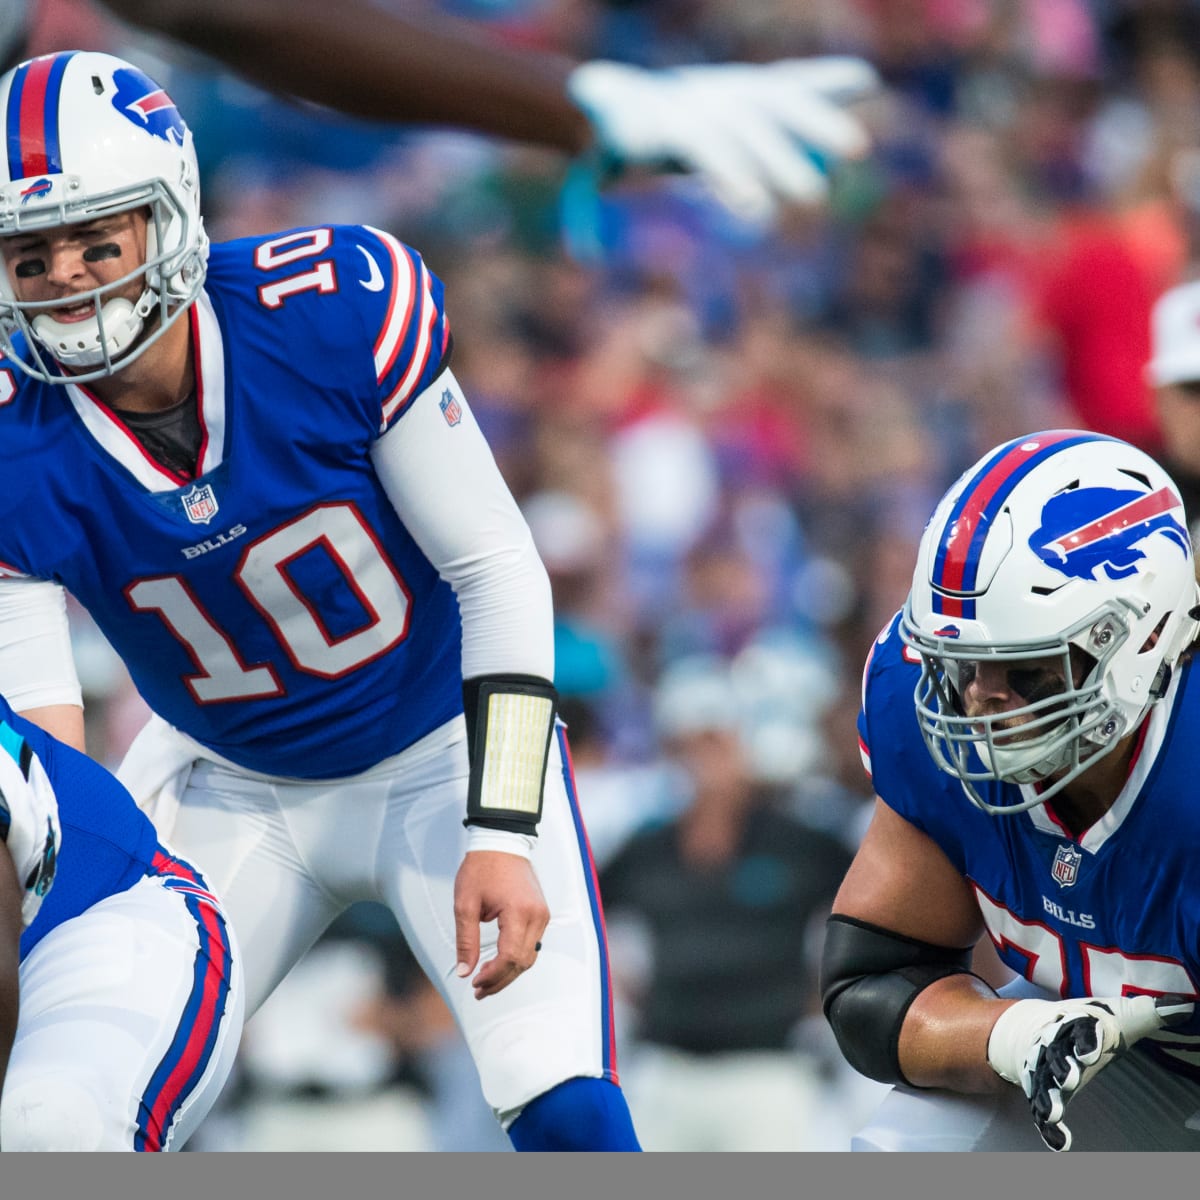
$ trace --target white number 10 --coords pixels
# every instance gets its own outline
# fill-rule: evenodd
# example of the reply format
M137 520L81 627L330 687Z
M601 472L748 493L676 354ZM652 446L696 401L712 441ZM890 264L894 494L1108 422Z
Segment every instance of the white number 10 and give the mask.
M408 635L411 595L356 507L347 503L322 504L248 545L233 577L272 630L296 670L331 680L346 675L394 648ZM129 603L137 611L155 612L187 650L198 671L183 678L198 704L281 696L284 688L269 663L246 664L231 640L207 612L181 575L169 575L138 580L124 590ZM303 554L319 546L340 572L368 617L367 624L338 637L330 633L310 597L305 596L289 573L289 565Z

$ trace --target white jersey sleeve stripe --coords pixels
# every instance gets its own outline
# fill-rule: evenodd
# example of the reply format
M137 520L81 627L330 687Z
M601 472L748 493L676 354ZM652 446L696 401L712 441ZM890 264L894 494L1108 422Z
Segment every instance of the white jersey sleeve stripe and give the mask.
M418 281L411 257L397 239L385 232L367 226L366 228L383 242L392 261L393 282L387 315L374 347L374 359L377 381L382 382L394 365L397 356L405 340L419 296Z
M405 398L403 381L384 402L382 408L381 431L386 429L393 415L403 405Z
M431 292L428 271L421 265L421 323L412 360L400 383L383 404L383 421L385 425L409 397L413 388L424 372L432 351L432 333L438 314Z
M0 578L8 578L21 579L28 578L27 574L12 565L0 560Z

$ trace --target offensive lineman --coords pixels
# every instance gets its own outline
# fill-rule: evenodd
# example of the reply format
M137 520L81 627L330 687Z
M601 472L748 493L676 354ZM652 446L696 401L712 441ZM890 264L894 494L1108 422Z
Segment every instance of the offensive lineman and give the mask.
M822 971L825 1012L849 1061L868 1076L898 1085L853 1146L875 1150L1200 1149L1194 1114L1200 1111L1200 1024L1193 1007L1200 990L1200 807L1195 802L1195 748L1200 740L1200 677L1189 652L1200 630L1199 596L1183 504L1171 478L1146 454L1116 439L1068 429L1020 437L988 453L949 490L924 531L909 600L877 640L866 668L860 728L864 758L879 796L870 828L834 902ZM1005 963L1024 978L999 996L969 971L970 949L985 930Z
M616 1072L603 919L555 702L549 583L528 531L449 368L450 336L439 283L417 254L386 233L364 227L320 227L210 247L204 232L192 136L167 94L135 67L107 55L72 52L34 59L0 79L0 115L8 132L0 169L0 328L10 357L0 367L0 607L0 679L13 687L13 706L80 746L82 715L63 614L64 585L92 613L156 715L132 747L121 774L172 843L207 869L245 952L247 1013L251 1013L339 912L359 898L386 901L465 1032L488 1100L518 1149L638 1149Z
M100 766L17 716L0 697L0 1090L0 1149L7 1151L159 1151L180 1149L212 1106L232 1066L242 1027L241 970L222 910L197 870L161 845L150 822L117 781Z

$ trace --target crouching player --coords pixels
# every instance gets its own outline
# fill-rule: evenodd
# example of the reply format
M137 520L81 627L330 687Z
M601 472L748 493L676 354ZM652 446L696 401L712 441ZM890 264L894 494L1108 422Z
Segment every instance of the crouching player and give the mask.
M0 698L0 941L0 1150L178 1151L212 1106L232 1066L243 1021L240 965L222 911L198 871L160 845L153 828L120 784L102 767L22 719Z

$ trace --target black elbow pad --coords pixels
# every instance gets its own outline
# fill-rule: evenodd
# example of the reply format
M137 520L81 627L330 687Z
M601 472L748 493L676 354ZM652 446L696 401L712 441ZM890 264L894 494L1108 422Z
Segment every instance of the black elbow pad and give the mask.
M917 995L935 981L953 974L970 974L972 948L958 949L935 946L847 916L835 915L828 919L822 960L821 987L823 1011L849 1064L862 1074L884 1083L907 1083L900 1068L898 1050L900 1031L908 1010Z

